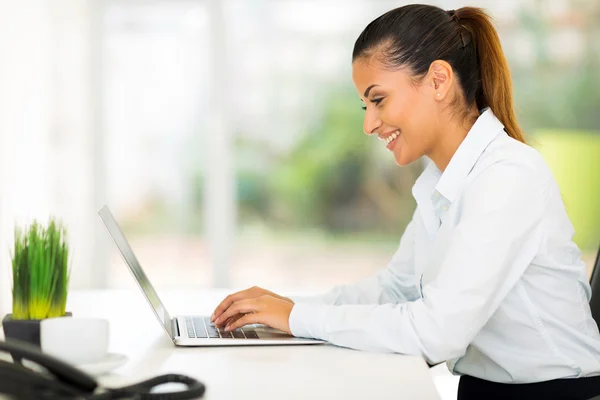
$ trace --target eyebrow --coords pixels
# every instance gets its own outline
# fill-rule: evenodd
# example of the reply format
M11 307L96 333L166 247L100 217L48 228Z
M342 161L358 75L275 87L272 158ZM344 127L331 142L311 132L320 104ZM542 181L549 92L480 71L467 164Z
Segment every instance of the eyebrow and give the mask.
M369 93L371 90L373 88L377 86L378 86L380 85L373 84L369 86L364 93L364 96L365 98L368 97Z

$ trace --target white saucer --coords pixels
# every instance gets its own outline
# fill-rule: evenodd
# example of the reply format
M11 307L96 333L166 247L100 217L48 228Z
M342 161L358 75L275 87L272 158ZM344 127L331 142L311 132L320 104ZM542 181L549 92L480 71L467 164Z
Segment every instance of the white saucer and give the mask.
M112 353L108 353L104 359L96 362L76 365L76 367L86 373L90 375L98 376L109 372L125 364L128 360L127 356L122 354Z

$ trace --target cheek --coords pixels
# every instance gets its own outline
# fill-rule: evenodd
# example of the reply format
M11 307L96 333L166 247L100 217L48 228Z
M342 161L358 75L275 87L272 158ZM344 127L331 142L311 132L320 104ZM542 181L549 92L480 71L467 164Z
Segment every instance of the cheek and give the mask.
M398 165L406 165L416 161L425 154L430 146L431 138L429 134L431 125L433 123L429 107L419 95L414 95L410 100L405 102L404 107L398 114L398 125L402 130L401 142L394 150L394 156Z
M430 99L422 94L423 93L417 92L413 97L411 103L411 119L413 127L421 131L432 123L433 111L431 105Z
M386 116L383 120L391 125L398 127L407 132L410 137L414 131L419 131L419 127L428 122L427 120L430 116L429 107L426 100L422 94L416 91L412 91L403 96L398 96L386 109Z

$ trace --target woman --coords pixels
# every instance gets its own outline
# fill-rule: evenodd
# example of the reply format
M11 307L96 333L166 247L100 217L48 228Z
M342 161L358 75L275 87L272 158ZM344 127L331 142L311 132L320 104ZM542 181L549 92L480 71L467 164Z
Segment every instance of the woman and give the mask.
M526 144L514 114L510 74L497 34L487 15L481 9L468 7L448 12L434 6L410 5L389 11L369 24L357 39L353 53L353 80L366 110L363 131L384 141L399 165L411 164L424 156L430 162L412 189L418 206L388 267L377 275L356 284L338 287L323 296L306 299L289 299L256 287L228 296L214 311L213 322L230 330L252 323L266 324L297 336L319 338L344 347L423 356L430 364L446 361L451 372L461 375L458 399L530 398L557 399L587 399L600 394L600 334L589 310L590 289L578 247L572 242L573 228L565 211L556 182L540 155Z

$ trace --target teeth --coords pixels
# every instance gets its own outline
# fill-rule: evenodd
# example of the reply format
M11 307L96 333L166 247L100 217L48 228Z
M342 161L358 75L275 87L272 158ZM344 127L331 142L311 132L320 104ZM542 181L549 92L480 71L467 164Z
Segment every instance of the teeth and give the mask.
M395 131L394 133L389 136L384 140L386 140L386 144L388 144L400 135L399 131Z

